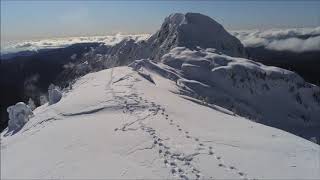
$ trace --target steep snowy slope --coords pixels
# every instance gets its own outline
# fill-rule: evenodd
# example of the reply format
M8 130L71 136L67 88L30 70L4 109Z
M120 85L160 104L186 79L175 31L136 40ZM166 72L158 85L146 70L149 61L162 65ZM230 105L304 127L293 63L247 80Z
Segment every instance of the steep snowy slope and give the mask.
M260 124L238 116L227 110L211 104L203 103L191 97L180 95L181 90L174 82L161 75L166 75L171 79L176 79L180 74L169 67L161 64L155 65L153 70L144 66L138 67L136 62L133 69L126 67L120 67L89 74L79 79L70 91L65 93L62 98L57 104L41 106L34 111L35 115L20 131L14 134L4 131L1 135L1 178L45 179L54 178L93 179L119 179L138 178L155 179L174 178L193 179L197 178L212 179L320 179L320 146L301 138L286 132Z
M148 39L147 42L151 48L152 53L150 57L152 59L159 59L165 54L172 49L176 47L186 47L190 49L193 49L197 47L204 48L214 48L219 51L231 56L242 57L247 57L243 46L238 39L227 32L222 25L218 23L214 20L207 16L199 13L188 13L184 14L176 13L172 14L165 19L159 31L157 32Z
M239 115L247 117L255 121L285 130L308 139L315 137L320 140L320 88L303 80L299 75L291 71L262 64L242 58L235 58L225 55L216 53L215 50L209 49L190 50L184 47L180 47L172 50L167 54L162 57L162 62L172 67L174 72L180 72L183 78L176 81L179 85L185 88L194 95L203 97L208 102L224 107L234 112Z

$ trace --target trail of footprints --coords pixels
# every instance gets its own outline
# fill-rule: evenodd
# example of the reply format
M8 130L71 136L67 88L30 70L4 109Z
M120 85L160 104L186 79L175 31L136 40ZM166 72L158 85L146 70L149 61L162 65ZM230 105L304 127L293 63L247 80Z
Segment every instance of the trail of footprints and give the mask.
M147 110L154 114L151 115L157 115L160 111L162 116L164 116L165 120L168 121L169 125L174 127L180 132L185 134L185 138L192 140L197 144L197 150L206 150L206 153L200 152L189 155L185 155L184 153L179 153L173 152L171 148L165 144L165 142L156 131L151 127L146 127L140 120L140 129L144 131L148 136L153 139L154 147L163 161L164 165L170 169L170 173L174 176L178 177L182 179L200 179L206 177L202 177L201 171L196 168L192 165L192 161L195 156L200 154L206 154L211 157L216 159L218 163L218 167L223 168L228 171L236 174L242 179L248 179L247 174L241 171L234 166L230 166L225 164L222 157L217 154L214 150L212 146L209 146L202 142L201 142L199 138L191 136L189 132L184 130L180 125L170 118L165 109L153 102L149 102L148 100L138 96L135 92L132 94L128 95L121 99L124 104L124 108L123 113L133 113L136 107L139 106L143 109L149 109ZM135 104L129 104L126 98L130 99L136 102ZM114 129L117 130L118 128Z

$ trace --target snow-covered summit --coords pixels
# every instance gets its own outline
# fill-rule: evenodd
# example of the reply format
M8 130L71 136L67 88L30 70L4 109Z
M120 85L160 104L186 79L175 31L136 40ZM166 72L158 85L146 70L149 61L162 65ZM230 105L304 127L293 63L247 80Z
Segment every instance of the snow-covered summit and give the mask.
M154 49L152 58L153 56L156 60L166 53L171 49L175 47L181 47L194 48L198 47L203 48L214 48L219 51L231 56L242 57L247 57L243 46L239 40L235 37L228 33L221 25L211 18L207 16L203 15L199 13L188 13L184 14L176 13L172 14L165 19L159 31L149 38L148 41Z
M95 54L105 54L104 58L115 63L112 64L123 65L128 65L133 61L139 59L152 59L156 61L160 61L161 57L175 47L186 47L191 49L202 48L212 48L219 52L235 57L247 57L244 47L238 39L230 34L218 23L209 17L198 13L188 13L184 14L178 13L174 13L165 18L165 19L159 30L150 37L144 40L125 39L118 43L111 46L101 46L93 50L89 57L83 58L90 63L97 64L91 61L100 61L101 58L96 59ZM105 64L101 64L101 68Z

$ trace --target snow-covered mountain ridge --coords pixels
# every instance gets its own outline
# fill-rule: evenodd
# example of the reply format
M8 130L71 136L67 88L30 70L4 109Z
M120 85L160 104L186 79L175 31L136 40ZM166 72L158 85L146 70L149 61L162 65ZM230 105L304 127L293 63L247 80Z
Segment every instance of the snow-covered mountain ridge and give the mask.
M162 62L170 66L176 71L181 72L183 78L178 80L177 83L192 94L196 94L206 99L206 101L226 108L238 114L249 118L261 123L288 131L308 139L311 137L320 137L320 88L312 84L305 82L300 76L293 72L284 69L268 66L242 58L236 58L218 54L211 50L205 50L193 51L186 48L175 48L162 58Z
M246 54L242 45L238 39L231 35L218 23L212 19L204 15L196 13L188 13L184 14L176 13L167 17L159 30L148 39L143 41L125 40L111 47L100 46L83 58L88 65L88 69L96 69L100 70L101 68L122 65L127 65L137 59L149 59L155 62L161 62L171 67L175 73L181 73L180 77L174 80L181 78L180 83L192 89L190 94L196 94L209 101L226 108L238 114L259 122L291 132L295 134L309 139L314 137L320 140L320 88L304 81L298 74L280 68L265 66L259 63L246 59Z
M113 46L99 46L83 57L71 72L81 73L80 70L88 68L85 72L96 71L77 79L73 85L66 89L60 101L51 105L46 104L34 110L34 116L18 131L11 131L7 129L1 133L1 178L38 178L42 179L57 178L88 179L106 178L111 179L285 179L320 179L320 146L307 140L316 137L320 137L320 88L304 81L300 76L293 72L278 68L267 66L245 59L246 55L240 41L225 32L221 25L203 15L188 13L170 15L165 21L160 30L148 39L144 41L125 40ZM116 67L105 70L100 69L127 64L130 66ZM207 27L207 30L200 30L196 27ZM209 36L205 40L201 35Z
M319 159L320 147L316 144L283 131L256 123L235 115L226 109L214 105L206 104L194 98L180 95L180 88L172 81L148 69L141 66L139 73L127 67L120 67L88 74L77 81L71 91L65 93L62 99L57 104L41 106L34 111L35 116L18 132L14 134L5 131L1 135L1 178L38 178L42 179L57 178L88 179L106 178L117 179L139 178L148 179L170 179L174 178L193 179L197 178L214 179L312 179L320 178ZM144 76L152 77L153 84L149 79Z
M244 47L238 39L230 34L218 23L209 17L198 13L187 13L185 14L175 13L166 18L158 31L146 39L140 39L136 40L131 38L127 38L114 45L101 46L92 50L92 52L85 55L80 61L83 62L87 61L91 69L89 70L96 69L100 70L99 67L110 67L110 60L112 65L128 65L133 61L139 59L151 59L157 61L159 61L163 55L167 53L172 49L176 47L186 47L190 49L203 48L213 48L222 53L237 57L247 57ZM102 58L105 61L101 61Z

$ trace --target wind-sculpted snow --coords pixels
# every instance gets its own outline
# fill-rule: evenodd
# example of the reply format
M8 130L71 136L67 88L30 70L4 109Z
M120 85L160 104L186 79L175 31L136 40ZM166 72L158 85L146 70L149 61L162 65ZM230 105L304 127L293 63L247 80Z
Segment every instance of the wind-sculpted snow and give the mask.
M142 59L144 60L136 60L128 66L134 68L132 69L139 72L139 70L143 67L148 69L162 76L172 80L175 81L181 78L178 72L175 72L175 70L171 68L166 66L162 66L159 64L154 64L156 63L149 61L151 60Z
M29 120L30 116L34 115L30 107L24 103L23 102L19 102L15 105L11 106L7 108L7 111L9 115L8 128L7 133L14 132L20 130Z
M211 50L191 50L182 48L176 48L171 51L162 58L162 62L181 71L185 79L178 79L178 85L182 87L188 87L195 93L208 101L208 102L222 106L240 115L248 117L258 122L283 129L305 138L320 137L320 88L306 82L297 74L293 72L279 68L267 66L242 58L234 58L224 55L220 55Z
M62 97L62 93L60 89L58 88L60 87L55 86L52 84L51 84L48 89L49 105L55 104L55 103L59 102Z
M316 179L320 177L318 160L320 150L319 146L303 139L280 130L262 125L238 116L221 107L189 97L178 95L181 88L177 86L172 79L168 79L163 72L175 70L160 63L156 64L142 59L137 68L119 67L88 74L81 78L74 84L73 89L66 93L59 103L52 105L44 105L34 110L35 115L23 126L21 130L12 136L6 135L6 129L1 135L1 178L47 179L54 178L80 179L98 179L102 178L113 179L226 179L299 179L303 178ZM155 83L151 82L140 75L139 71L148 74Z

